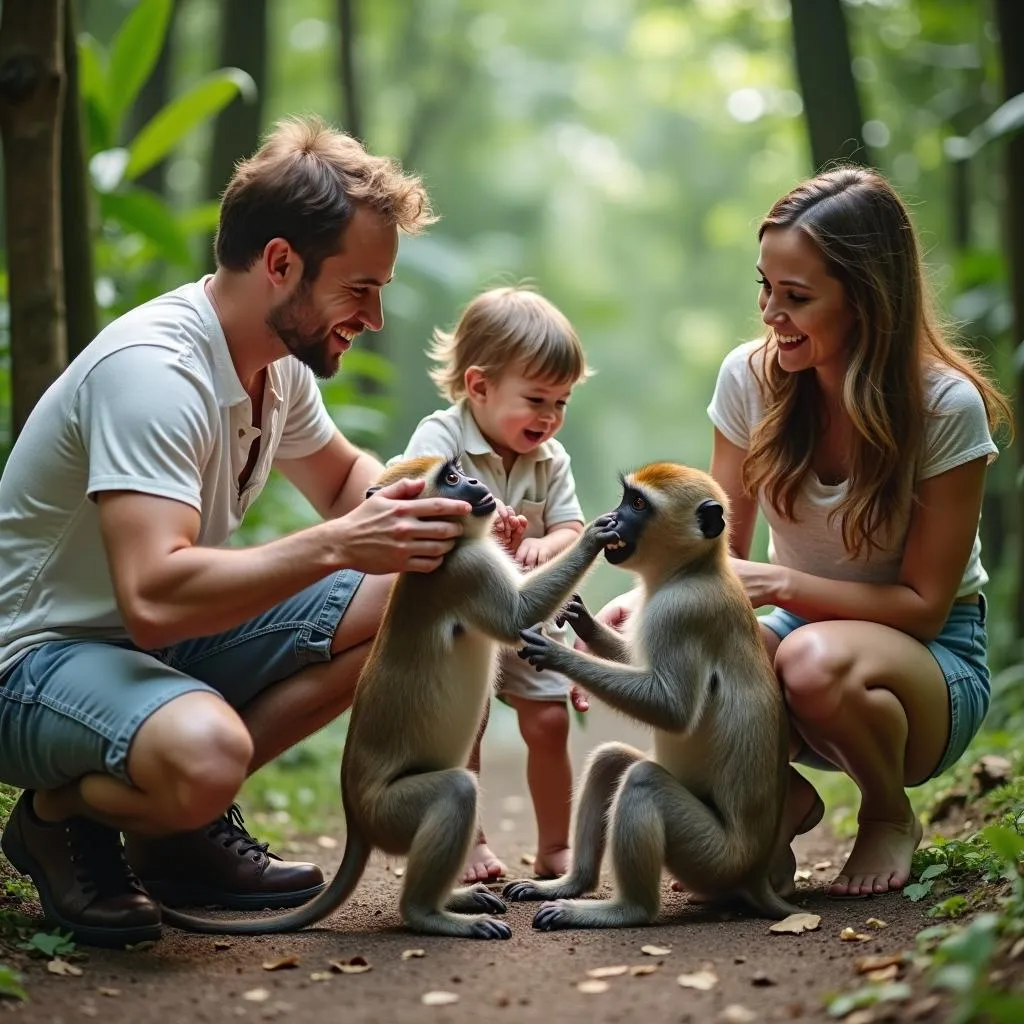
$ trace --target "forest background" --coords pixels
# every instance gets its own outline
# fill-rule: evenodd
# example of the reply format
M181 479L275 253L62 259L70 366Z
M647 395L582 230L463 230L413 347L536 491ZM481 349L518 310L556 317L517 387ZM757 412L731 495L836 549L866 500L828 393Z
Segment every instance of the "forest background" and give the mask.
M217 197L232 169L279 116L313 111L423 176L441 219L425 236L402 240L396 279L385 292L385 330L361 339L323 395L345 434L386 458L400 451L419 418L442 404L426 375L425 347L434 326L449 327L475 292L498 283L528 280L564 310L577 328L597 374L575 392L563 431L585 512L594 516L615 500L616 472L661 457L706 467L712 434L705 411L723 354L759 332L755 281L756 225L774 200L815 169L843 159L875 165L890 177L912 208L942 312L964 342L982 350L1021 410L1024 332L1024 68L1009 55L1024 42L1024 4L1012 0L639 0L296 0L5 0L0 21L0 129L3 139L3 247L0 258L0 455L6 451L38 396L97 329L128 308L210 270ZM982 519L996 700L978 749L1017 752L1024 729L1023 438L992 466ZM315 827L319 806L331 800L341 723L307 742L248 783L248 805L268 828ZM239 542L257 542L312 521L312 509L276 478L247 517ZM623 586L615 571L602 567L587 584L592 605ZM513 729L499 711L492 731Z

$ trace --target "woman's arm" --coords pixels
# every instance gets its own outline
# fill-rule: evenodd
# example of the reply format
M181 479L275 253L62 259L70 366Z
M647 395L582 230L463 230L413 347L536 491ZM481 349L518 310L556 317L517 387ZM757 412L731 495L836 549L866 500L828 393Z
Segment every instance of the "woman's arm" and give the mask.
M756 499L745 493L742 483L742 466L748 451L730 442L716 427L714 431L713 450L710 469L710 474L727 494L729 508L726 521L729 529L730 552L738 558L746 559L749 554L758 511Z
M871 621L896 628L925 642L937 636L948 616L972 548L979 520L987 460L981 457L921 482L910 522L898 583L892 585L837 581L800 572L787 567L739 560L733 562L755 607L766 604L776 604L807 620L849 619Z

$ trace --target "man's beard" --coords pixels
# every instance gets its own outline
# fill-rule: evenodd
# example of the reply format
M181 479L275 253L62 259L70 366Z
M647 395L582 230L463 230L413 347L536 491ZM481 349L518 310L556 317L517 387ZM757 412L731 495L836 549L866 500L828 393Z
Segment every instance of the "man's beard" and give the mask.
M278 336L290 353L311 369L315 376L322 379L332 378L337 371L340 361L330 355L330 339L326 337L327 329L321 328L315 332L308 329L310 313L309 295L310 290L308 282L303 282L291 296L268 313L266 323Z

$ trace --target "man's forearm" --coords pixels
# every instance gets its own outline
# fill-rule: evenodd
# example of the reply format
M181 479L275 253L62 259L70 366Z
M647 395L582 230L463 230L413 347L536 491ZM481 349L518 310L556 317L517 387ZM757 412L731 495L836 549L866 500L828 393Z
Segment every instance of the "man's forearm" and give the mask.
M362 450L352 466L343 484L331 505L327 518L336 518L348 512L365 498L366 489L378 478L384 467L376 458Z
M258 546L245 548L182 547L165 558L159 570L149 574L133 609L121 608L129 631L138 646L148 649L164 647L184 639L217 633L234 627L263 612L331 572L347 567L335 526L329 534L322 523Z

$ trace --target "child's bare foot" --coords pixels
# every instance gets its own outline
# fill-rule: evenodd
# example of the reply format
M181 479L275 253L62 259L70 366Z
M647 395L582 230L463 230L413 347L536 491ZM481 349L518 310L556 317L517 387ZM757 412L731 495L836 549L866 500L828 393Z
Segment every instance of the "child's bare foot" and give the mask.
M865 818L860 820L858 833L852 852L842 870L829 888L829 895L835 897L853 897L887 892L902 889L910 876L911 858L923 835L923 828L908 804L908 816L902 821L888 821Z
M569 871L571 859L570 848L565 846L564 846L538 852L534 862L534 872L536 877L540 879L551 879L560 877Z
M506 876L507 868L490 848L484 838L482 836L471 850L467 859L466 867L461 880L463 884L471 884L479 882L491 882Z

